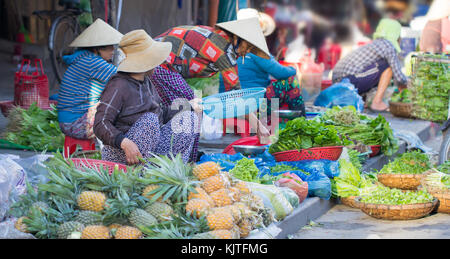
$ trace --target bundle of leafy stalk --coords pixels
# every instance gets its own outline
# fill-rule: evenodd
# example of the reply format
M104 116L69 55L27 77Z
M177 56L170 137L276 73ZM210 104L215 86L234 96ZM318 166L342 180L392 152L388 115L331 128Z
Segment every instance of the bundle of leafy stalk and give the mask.
M413 94L413 106L412 115L418 118L437 122L441 122L447 120L450 89L450 75L449 71L450 65L448 56L441 54L431 55L429 53L415 59L415 67L413 77L411 90Z
M351 144L352 143L344 138L342 141L334 126L325 124L321 122L313 120L308 120L303 117L288 121L285 128L279 131L278 137L273 139L272 144L269 149L269 153L273 154L274 153L291 150L296 150L307 149L315 147L338 146Z
M441 172L443 173L450 174L450 160L447 161L443 163L444 164L439 165L437 169Z
M393 102L407 103L411 103L412 102L411 98L412 99L411 91L408 89L404 89L403 91L394 93L390 101Z
M397 158L393 161L385 165L379 172L381 174L421 174L432 168L432 165L428 156L425 154L418 151L414 151L410 152L406 152Z
M19 145L28 146L40 151L45 150L54 151L60 149L62 150L64 146L64 135L61 131L58 121L57 111L55 106L51 105L52 109L50 110L44 110L40 108L34 103L27 109L25 109L18 107L12 109L9 117L10 121L4 136L6 140Z
M230 170L230 174L238 179L248 182L255 182L259 183L258 177L259 171L259 170L255 164L255 162L253 159L243 158L237 162L234 168Z
M306 172L303 170L294 166L292 166L284 164L278 164L270 168L271 174L278 173L289 171L299 171L306 175L310 175L310 173Z
M336 106L326 112L319 118L317 120L329 125L334 125L338 133L356 143L361 143L365 145L381 145L381 149L384 154L391 157L398 149L398 143L396 138L394 137L392 129L386 119L381 114L376 118L371 118L361 114L352 106L340 107Z

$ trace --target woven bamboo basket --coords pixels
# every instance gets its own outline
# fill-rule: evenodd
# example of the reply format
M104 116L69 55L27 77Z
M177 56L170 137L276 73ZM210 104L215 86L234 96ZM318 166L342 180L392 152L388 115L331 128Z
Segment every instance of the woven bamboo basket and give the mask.
M418 186L422 185L421 184L421 181L423 177L423 174L378 174L377 177L378 177L378 181L384 185L390 188L395 188L403 190L417 190Z
M342 204L343 204L352 208L360 209L359 208L359 202L358 204L355 200L356 197L357 199L357 196L351 196L347 197L341 197L340 199Z
M446 213L450 214L450 190L448 189L445 190L438 188L426 183L427 182L423 181L422 182L421 186L419 186L418 190L424 190L424 189L434 197L438 199L439 201L437 207L437 212L442 213ZM432 170L427 171L424 175L424 176L423 180L425 179L427 175L433 172Z
M418 219L426 216L431 213L438 203L438 199L436 198L431 202L427 203L400 205L373 204L360 202L360 197L358 197L354 200L359 204L360 209L366 214L370 216L378 219L393 220L409 220Z
M412 103L391 102L390 102L389 103L389 109L392 115L399 117L410 118L412 117L412 110L413 106Z

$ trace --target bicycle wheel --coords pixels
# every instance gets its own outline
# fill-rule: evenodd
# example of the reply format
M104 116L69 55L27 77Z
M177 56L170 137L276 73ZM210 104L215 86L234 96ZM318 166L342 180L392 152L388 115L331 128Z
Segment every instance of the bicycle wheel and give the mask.
M63 56L72 54L74 52L74 48L69 47L70 43L78 36L79 32L79 26L77 21L74 17L65 15L57 18L53 23L50 31L49 40L49 48L52 65L55 76L59 83L61 83L64 73L68 67L63 60Z

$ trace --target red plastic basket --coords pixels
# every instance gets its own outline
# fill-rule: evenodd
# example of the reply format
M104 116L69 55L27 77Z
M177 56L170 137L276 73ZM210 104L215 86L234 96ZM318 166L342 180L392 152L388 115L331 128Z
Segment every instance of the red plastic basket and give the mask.
M2 114L6 117L8 117L9 113L9 112L14 106L18 106L14 104L14 101L10 100L8 101L0 101L0 107ZM49 100L49 104L57 105L57 101L55 101L51 100L50 102ZM53 109L49 106L47 107L41 107L41 109L45 109L48 110ZM27 107L21 107L24 108L29 108Z
M19 71L15 73L14 92L14 104L19 105L23 107L29 107L32 103L36 102L38 107L44 108L49 107L49 83L47 75L44 72L42 62L40 59L35 59L34 64L37 71L30 73L28 71L31 65L31 60L27 59L23 59L22 63ZM27 65L25 71L23 71L25 62ZM38 62L40 65L40 70L39 72Z
M83 166L85 166L94 169L99 169L102 167L106 169L107 167L108 169L110 174L112 173L116 165L120 170L124 171L122 172L127 172L127 166L119 163L110 162L101 160L90 159L80 158L71 158L70 160L74 162L75 166L79 168Z
M343 146L332 146L328 147L322 147L316 148L304 149L299 152L298 150L294 150L279 152L272 154L277 162L288 161L312 160L318 160L322 159L331 160L335 161L338 160L343 150Z
M373 157L378 155L380 153L381 149L381 145L372 145L374 146L370 146L371 150L372 150L372 154L369 155L369 157Z

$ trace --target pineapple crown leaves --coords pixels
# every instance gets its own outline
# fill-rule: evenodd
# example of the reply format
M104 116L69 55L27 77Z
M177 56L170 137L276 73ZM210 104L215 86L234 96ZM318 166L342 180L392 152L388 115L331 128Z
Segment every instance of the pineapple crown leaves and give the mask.
M45 192L42 192L35 190L28 180L26 180L26 185L27 189L26 193L20 196L19 201L16 202L11 205L9 213L13 216L18 218L22 216L24 216L28 213L29 209L34 203L39 202L44 202L47 200L48 196Z
M48 210L44 209L44 210L37 209L39 208L32 207L29 214L27 216L22 222L27 226L27 230L35 235L37 238L50 239L56 238L57 234L58 224L52 222L48 214Z
M115 199L109 199L106 201L105 222L113 222L117 219L123 220L128 218L129 216L135 209L144 207L148 200L146 197L142 196L137 193L132 193L130 196L123 188L119 190Z
M152 154L153 157L147 159L147 163L144 172L144 179L140 181L147 184L153 184L160 185L160 187L148 193L156 195L151 200L156 200L163 195L163 200L172 199L170 200L179 202L186 200L190 192L195 192L194 188L199 182L192 176L192 165L184 163L180 154L174 155L170 153L168 156L159 156Z
M139 229L146 235L146 239L185 239L187 238L186 234L182 233L182 230L177 227L176 225L170 224L168 227L164 226L141 227Z

